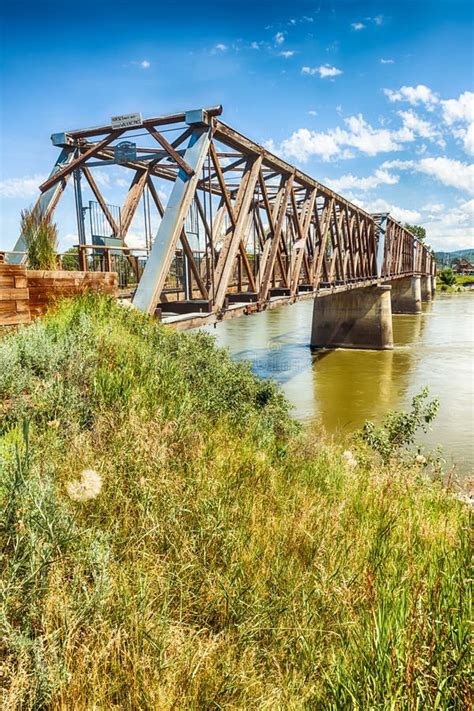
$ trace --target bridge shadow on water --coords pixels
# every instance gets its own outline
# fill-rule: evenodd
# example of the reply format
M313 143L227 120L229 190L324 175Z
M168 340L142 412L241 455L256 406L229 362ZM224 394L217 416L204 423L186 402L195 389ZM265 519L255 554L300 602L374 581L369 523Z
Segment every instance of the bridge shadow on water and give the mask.
M367 419L381 420L388 410L401 407L409 387L417 344L422 338L426 315L395 315L393 320L395 347L393 351L348 350L314 350L309 346L312 312L311 303L300 303L290 308L264 312L243 320L239 319L222 324L214 331L218 345L228 347L234 359L248 361L256 375L273 380L280 385L294 406L294 415L303 420L321 419L329 431L350 430L357 428Z

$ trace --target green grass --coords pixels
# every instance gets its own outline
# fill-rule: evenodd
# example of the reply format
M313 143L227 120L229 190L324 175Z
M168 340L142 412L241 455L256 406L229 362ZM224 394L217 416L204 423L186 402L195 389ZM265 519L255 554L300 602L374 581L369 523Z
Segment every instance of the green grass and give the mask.
M450 293L455 292L464 291L464 287L468 287L469 285L474 284L474 276L464 275L455 275L455 283L451 286L444 284L438 276L436 280L436 290Z
M470 704L468 622L470 615L468 508L419 471L394 460L384 467L365 449L352 449L359 465L350 467L340 448L319 432L302 432L289 416L287 404L275 386L255 379L246 365L233 363L205 334L178 334L103 299L89 297L62 304L56 313L0 340L0 538L2 666L2 707L10 709L465 709ZM67 487L85 469L94 469L102 477L102 491L85 502L70 498Z

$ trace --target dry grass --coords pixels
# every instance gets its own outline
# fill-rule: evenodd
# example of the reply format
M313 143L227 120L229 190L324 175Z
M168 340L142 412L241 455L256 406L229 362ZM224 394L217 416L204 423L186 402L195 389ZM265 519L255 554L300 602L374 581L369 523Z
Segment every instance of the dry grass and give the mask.
M171 333L104 300L92 298L64 304L58 313L0 341L0 492L2 503L1 607L3 703L7 709L360 709L469 708L469 548L468 510L416 470L399 465L379 466L363 451L355 453L359 466L349 467L340 450L320 434L300 433L288 416L286 403L273 386L256 380L245 366L235 364L206 337ZM103 487L91 501L72 501L66 488L85 468L99 472Z

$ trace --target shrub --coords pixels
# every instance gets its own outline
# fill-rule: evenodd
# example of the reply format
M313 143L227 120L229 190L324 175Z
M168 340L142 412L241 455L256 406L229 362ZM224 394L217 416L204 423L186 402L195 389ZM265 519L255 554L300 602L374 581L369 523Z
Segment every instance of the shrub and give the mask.
M57 266L57 226L53 223L50 214L40 212L38 209L33 208L21 211L21 232L26 245L28 267L34 269L54 270Z
M411 410L407 412L389 412L385 418L383 423L379 428L371 421L365 422L361 432L361 438L376 452L380 455L385 463L395 455L399 455L400 451L409 447L415 443L415 437L418 430L428 431L430 424L436 416L439 408L439 401L435 399L427 403L428 388L424 387L418 394L413 397L411 404Z
M442 283L448 286L452 286L456 282L456 278L454 273L451 267L445 267L441 272L439 278Z

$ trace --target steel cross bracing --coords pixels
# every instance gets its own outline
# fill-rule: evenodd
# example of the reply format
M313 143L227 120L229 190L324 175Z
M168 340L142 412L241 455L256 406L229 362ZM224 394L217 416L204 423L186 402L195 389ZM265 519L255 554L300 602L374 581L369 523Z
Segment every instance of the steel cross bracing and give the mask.
M156 209L159 224L147 262L133 298L134 305L148 313L178 314L193 326L197 316L215 320L229 314L259 310L273 305L391 280L410 275L434 275L436 266L429 250L414 235L387 214L371 215L219 120L222 109L218 107L145 119L138 128L114 129L109 125L52 135L53 143L62 150L49 178L40 187L39 210L53 212L72 174L83 176L109 223L111 234L127 244L127 235L146 188ZM133 174L121 212L120 230L115 222L93 176L94 168L116 164L114 145L138 134L141 140L133 160L120 161L120 166ZM165 205L160 185L171 184L171 191ZM20 236L14 251L20 252L25 248Z

